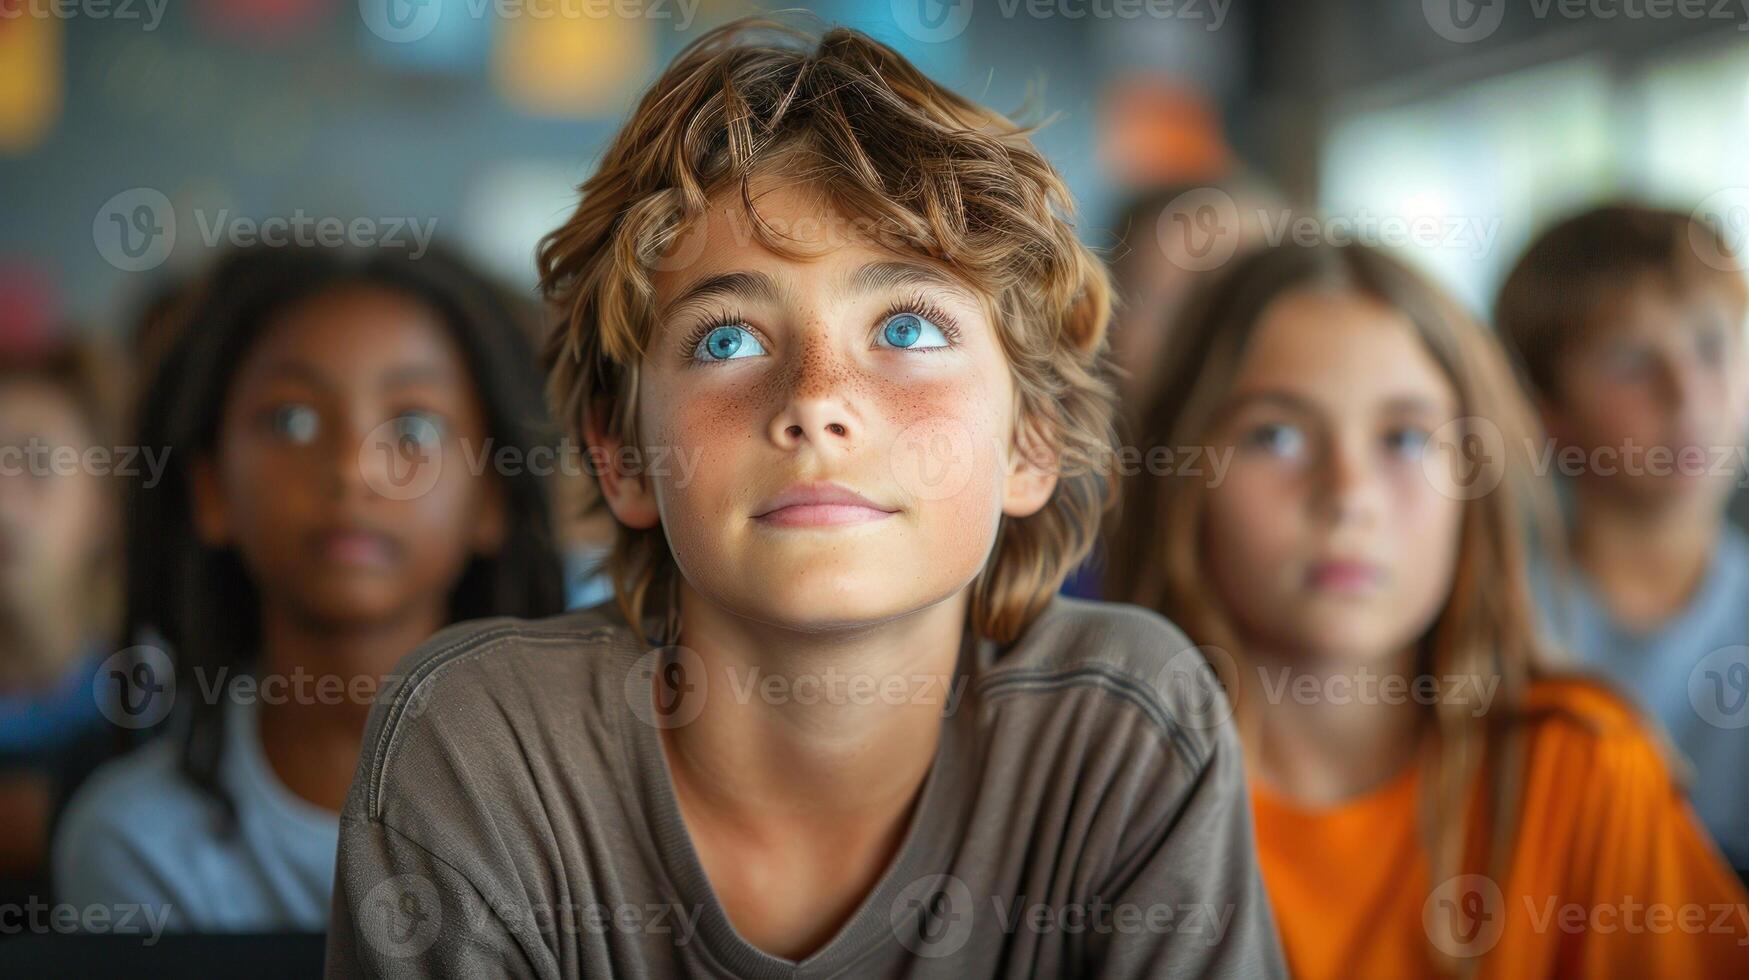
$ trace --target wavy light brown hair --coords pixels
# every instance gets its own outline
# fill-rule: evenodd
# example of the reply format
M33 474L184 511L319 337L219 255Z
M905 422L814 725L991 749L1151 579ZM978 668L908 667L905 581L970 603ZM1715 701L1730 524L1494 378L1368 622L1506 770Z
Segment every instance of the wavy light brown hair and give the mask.
M1295 291L1335 289L1359 294L1401 312L1457 391L1461 418L1492 423L1503 437L1504 453L1487 453L1473 477L1494 490L1465 501L1452 592L1420 640L1419 672L1432 676L1499 677L1498 701L1479 718L1470 704L1441 700L1434 705L1418 814L1436 883L1465 870L1484 870L1500 881L1515 838L1525 722L1533 714L1525 700L1532 681L1552 675L1561 658L1541 643L1527 567L1529 537L1537 531L1539 547L1555 548L1553 500L1530 464L1539 425L1498 342L1439 289L1401 263L1367 245L1275 245L1237 260L1194 296L1167 342L1157 396L1143 415L1138 434L1142 446L1207 447L1252 335L1272 304ZM1204 476L1193 474L1148 475L1145 471L1127 485L1125 518L1109 537L1108 597L1156 609L1180 625L1195 643L1229 652L1243 674L1244 650L1225 605L1205 575L1203 510L1208 492ZM1258 708L1243 697L1242 678L1226 677L1243 737L1254 731ZM1471 794L1481 782L1480 804Z
M748 19L718 27L687 46L647 92L581 190L581 201L568 221L542 241L537 258L543 291L563 314L544 351L554 409L574 438L584 439L586 417L627 448L642 447L636 423L640 364L653 330L652 272L674 256L682 234L717 195L738 195L759 244L786 257L807 255L759 218L749 185L757 175L820 188L836 207L877 229L881 246L934 263L975 288L986 302L1016 384L1016 440L1029 455L1093 461L1063 474L1047 506L1025 519L1003 516L994 549L973 587L970 617L979 634L1007 643L1022 632L1095 543L1102 515L1115 504L1117 487L1099 461L1111 459L1114 405L1104 361L1112 292L1103 264L1074 234L1072 201L1060 176L1031 143L1031 131L934 83L895 51L856 31L836 28L818 36L771 21ZM620 610L630 624L645 624L652 593L673 589L678 572L661 527L639 531L620 526L607 564Z

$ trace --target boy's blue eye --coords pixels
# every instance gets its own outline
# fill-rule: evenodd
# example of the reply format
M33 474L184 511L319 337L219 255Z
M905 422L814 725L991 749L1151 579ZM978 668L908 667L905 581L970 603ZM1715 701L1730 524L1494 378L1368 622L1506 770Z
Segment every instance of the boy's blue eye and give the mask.
M319 417L314 409L307 405L294 404L281 406L274 410L271 417L271 424L273 431L295 445L307 445L314 442L319 432Z
M748 330L738 325L722 325L711 330L699 343L693 355L696 360L717 361L756 356L766 353L757 338Z
M900 313L889 317L882 328L881 337L885 345L900 349L930 349L950 346L940 327L929 320L912 313Z

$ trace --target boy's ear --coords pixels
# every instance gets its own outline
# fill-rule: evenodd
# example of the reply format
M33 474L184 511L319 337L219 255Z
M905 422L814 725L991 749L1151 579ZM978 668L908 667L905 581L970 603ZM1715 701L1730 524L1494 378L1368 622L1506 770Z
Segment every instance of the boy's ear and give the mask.
M221 489L216 466L210 457L203 456L194 460L191 467L191 498L190 503L195 531L200 542L208 548L223 548L231 543L230 519Z
M584 409L583 427L593 460L597 462L596 468L601 492L610 510L623 525L634 530L646 530L658 526L660 517L653 491L642 475L623 474L618 470L618 464L622 443L620 439L606 432L601 423L608 415L606 402L597 402Z
M1047 441L1038 438L1031 426L1023 424L1011 446L1003 496L1003 514L1017 518L1026 517L1036 513L1048 503L1058 483L1058 469L1052 461Z

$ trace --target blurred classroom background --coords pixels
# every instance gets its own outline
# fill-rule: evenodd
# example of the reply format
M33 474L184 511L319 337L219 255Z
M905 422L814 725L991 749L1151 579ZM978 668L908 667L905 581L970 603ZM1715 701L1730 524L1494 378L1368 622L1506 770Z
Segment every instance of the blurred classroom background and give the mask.
M1035 139L1074 191L1085 240L1120 264L1120 282L1155 281L1163 296L1127 298L1140 316L1163 315L1166 291L1229 257L1244 237L1352 237L1403 253L1484 316L1511 262L1550 221L1596 201L1625 197L1698 215L1741 256L1749 242L1749 5L1686 0L825 0L807 5L820 22L863 29L967 97L1043 124ZM58 333L82 333L152 358L154 306L200 276L227 247L266 240L453 249L534 302L536 242L571 213L581 184L644 88L683 45L715 25L763 9L738 0L0 0L0 355L50 347ZM40 854L45 824L17 848ZM1121 363L1150 363L1148 350L1128 350ZM600 527L574 538L596 548ZM573 606L602 599L572 590Z
M1713 210L1731 234L1744 234L1745 145L1749 132L1749 13L1712 4L1391 2L1387 0L897 0L810 4L822 20L866 29L964 93L1002 108L1054 115L1038 139L1077 194L1089 243L1110 246L1117 207L1138 189L1252 175L1323 214L1353 219L1358 233L1392 237L1480 310L1515 251L1550 217L1612 193ZM673 53L705 28L756 8L724 0L0 0L0 325L11 337L74 322L111 334L161 280L198 271L208 254L272 217L355 220L364 238L433 232L509 281L532 287L534 242L572 206L574 192L635 97Z

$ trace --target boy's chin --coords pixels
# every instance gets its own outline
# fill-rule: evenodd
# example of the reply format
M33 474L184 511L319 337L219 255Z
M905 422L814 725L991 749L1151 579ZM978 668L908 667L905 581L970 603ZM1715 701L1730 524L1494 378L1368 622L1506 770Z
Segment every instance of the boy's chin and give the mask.
M743 594L742 598L748 603L740 612L750 618L802 632L821 632L870 626L894 619L914 611L927 603L887 590L843 590L819 584L788 588L755 596Z
M933 605L946 596L913 579L876 572L866 575L824 572L791 576L772 574L776 570L764 569L757 575L751 575L714 590L719 604L739 617L801 633L818 633L862 629L897 620Z

